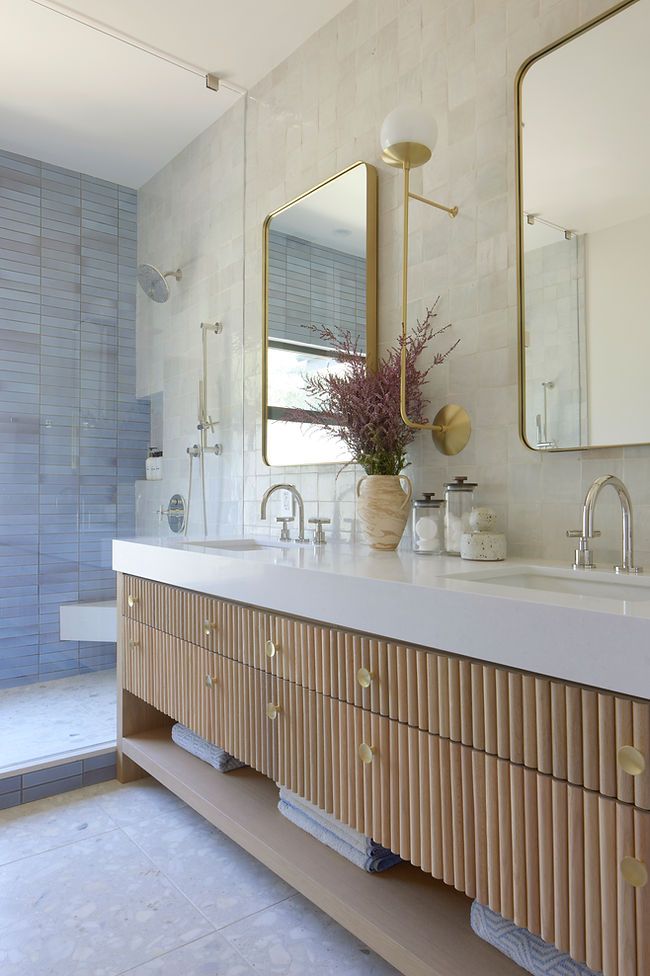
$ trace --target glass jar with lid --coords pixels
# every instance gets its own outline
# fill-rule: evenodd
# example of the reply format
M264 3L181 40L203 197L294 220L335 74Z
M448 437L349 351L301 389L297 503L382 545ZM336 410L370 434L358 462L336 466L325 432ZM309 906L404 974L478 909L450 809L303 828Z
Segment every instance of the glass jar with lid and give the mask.
M477 487L476 483L469 482L466 476L459 476L445 485L445 548L447 553L451 555L460 555L461 538L463 533L469 531L469 519L474 503L475 491Z
M424 492L423 497L415 500L413 504L412 521L412 536L413 552L421 554L438 555L445 552L445 524L444 520L445 502L443 498L435 498L435 493L429 492Z

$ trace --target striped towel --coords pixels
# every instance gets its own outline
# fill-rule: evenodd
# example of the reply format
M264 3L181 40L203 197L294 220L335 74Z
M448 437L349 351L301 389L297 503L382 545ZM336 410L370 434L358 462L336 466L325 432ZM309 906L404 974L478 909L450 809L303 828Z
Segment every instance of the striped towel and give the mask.
M246 764L241 762L221 748L208 742L188 728L178 722L172 726L171 738L177 745L198 758L208 763L221 772L227 772L244 767Z
M283 787L281 787L278 808L281 814L313 837L343 856L352 863L370 873L377 873L388 869L401 862L399 856L358 831L342 823L329 814Z
M470 913L470 923L474 933L534 976L595 976L594 971L547 943L538 936L506 919L488 907L474 900Z

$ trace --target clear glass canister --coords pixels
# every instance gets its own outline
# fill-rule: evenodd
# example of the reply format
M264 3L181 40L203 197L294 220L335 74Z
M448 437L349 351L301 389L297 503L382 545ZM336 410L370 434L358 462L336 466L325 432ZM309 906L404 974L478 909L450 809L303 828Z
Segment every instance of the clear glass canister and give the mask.
M420 554L436 555L444 552L445 544L445 534L444 517L445 503L443 499L434 497L434 493L424 492L422 498L416 499L413 504L412 527L413 551Z
M451 555L460 555L461 535L469 530L469 519L474 503L474 494L478 484L469 482L466 476L460 476L445 485L445 548L447 553Z

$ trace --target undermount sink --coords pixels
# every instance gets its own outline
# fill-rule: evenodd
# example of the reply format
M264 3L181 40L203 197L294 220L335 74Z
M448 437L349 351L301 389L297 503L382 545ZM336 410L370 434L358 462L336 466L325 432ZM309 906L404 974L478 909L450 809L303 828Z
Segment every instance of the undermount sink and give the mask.
M636 602L650 601L650 577L618 576L607 572L563 570L530 566L522 566L508 568L484 570L453 575L447 578L527 590L557 593L573 596Z
M233 540L207 540L190 542L186 542L185 545L198 548L211 548L229 551L245 552L250 551L277 549L283 549L282 544L269 542L269 543L259 542L253 539L235 539Z

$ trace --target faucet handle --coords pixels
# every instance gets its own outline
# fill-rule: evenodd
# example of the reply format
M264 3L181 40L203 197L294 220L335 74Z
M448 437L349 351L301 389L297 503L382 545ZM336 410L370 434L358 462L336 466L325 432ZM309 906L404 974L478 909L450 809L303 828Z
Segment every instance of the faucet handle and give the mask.
M325 545L327 540L322 526L332 523L330 518L325 518L313 517L308 520L310 524L314 524L313 537L313 541L315 545Z
M583 536L583 532L580 528L576 530L567 530L566 535L567 538L583 538L587 539L596 538L601 536L601 532L597 530L592 531L591 535L587 536Z
M293 522L295 518L291 517L277 517L276 520L278 523L282 523L282 527L279 539L285 542L291 541L289 532L288 527L288 523Z
M573 565L574 570L595 568L593 560L593 553L589 546L590 537L584 536L582 530L568 530L566 534L568 538L578 538L578 545L575 551L575 559ZM594 535L600 535L600 533L594 533Z

